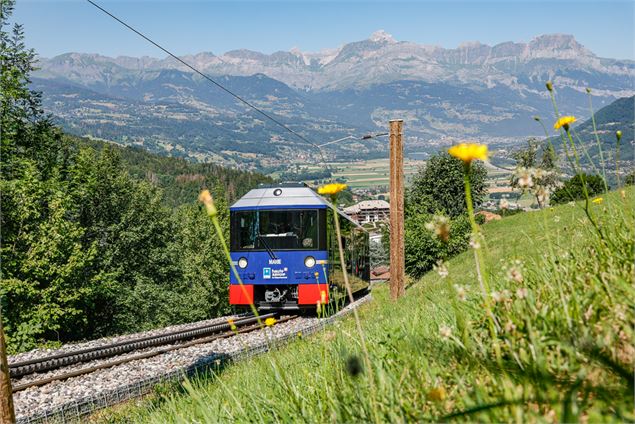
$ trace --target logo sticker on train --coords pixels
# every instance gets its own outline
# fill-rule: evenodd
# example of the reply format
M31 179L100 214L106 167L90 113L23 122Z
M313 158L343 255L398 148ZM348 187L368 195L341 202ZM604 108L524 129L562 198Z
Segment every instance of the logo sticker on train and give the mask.
M263 268L263 279L271 279L272 271L272 269L270 268Z
M287 279L287 276L288 268L284 267L286 268L280 269L272 269L271 272L271 278L274 279Z

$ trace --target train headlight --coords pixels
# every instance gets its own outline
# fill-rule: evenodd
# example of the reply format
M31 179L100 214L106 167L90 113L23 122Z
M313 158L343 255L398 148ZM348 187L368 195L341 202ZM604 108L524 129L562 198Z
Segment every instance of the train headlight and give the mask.
M247 267L248 263L247 259L243 257L242 257L238 260L238 264L239 268L244 269Z
M315 258L311 256L307 256L304 261L304 263L307 268L312 268L314 265L315 267L316 262Z

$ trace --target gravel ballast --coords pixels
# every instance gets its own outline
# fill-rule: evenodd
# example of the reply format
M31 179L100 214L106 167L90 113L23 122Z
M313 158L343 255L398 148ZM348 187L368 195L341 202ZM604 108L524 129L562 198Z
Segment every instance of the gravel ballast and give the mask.
M167 380L179 380L192 371L200 371L222 360L236 360L269 350L270 345L293 339L299 334L308 335L348 313L354 308L370 299L368 295L347 306L329 318L302 317L279 323L272 327L184 348L104 369L62 381L57 381L38 387L33 387L13 394L18 423L42 422L54 417L63 421L75 418L98 409L147 393L156 383ZM95 340L90 342L67 345L55 350L38 350L10 357L10 362L45 357L53 354L106 345L114 342L161 334L181 329L196 327L202 324L226 322L229 316L215 319L113 338ZM12 380L15 385L54 376L139 354L160 348L150 348L145 350L102 360L97 360Z

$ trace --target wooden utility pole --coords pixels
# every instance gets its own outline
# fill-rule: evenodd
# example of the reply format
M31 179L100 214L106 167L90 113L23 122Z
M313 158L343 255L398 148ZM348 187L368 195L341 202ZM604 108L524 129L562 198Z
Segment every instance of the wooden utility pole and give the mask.
M15 423L15 416L13 404L12 390L6 351L6 346L2 320L1 305L0 307L0 423L5 424L11 424Z
M391 297L394 301L405 293L405 266L404 227L404 174L403 151L402 133L403 127L403 120L390 120L390 287Z

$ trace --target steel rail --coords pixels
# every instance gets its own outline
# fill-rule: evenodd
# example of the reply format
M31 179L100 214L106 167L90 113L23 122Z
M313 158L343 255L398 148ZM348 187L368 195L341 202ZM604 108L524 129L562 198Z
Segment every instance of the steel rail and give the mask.
M245 326L245 328L231 330L230 324L230 330L219 334L197 339L181 344L167 346L148 352L121 359L100 364L59 375L21 384L14 385L12 389L13 393L33 387L41 386L55 381L59 381L91 373L101 369L109 368L126 363L138 360L145 359L172 351L210 342L221 339L231 337L235 335L254 331L263 328L261 323L254 323L258 317L252 317L249 322L242 321L233 323L236 327L241 326ZM297 315L281 317L275 323L279 323L291 320L297 318ZM259 316L259 318L265 318L274 314Z
M215 333L231 330L232 323L223 323L209 324L188 329L119 342L108 345L67 352L36 359L17 362L9 364L10 378L18 378L32 373L48 371L84 362L111 357L147 348L165 345L202 337ZM249 317L236 319L232 325L251 324L275 315L271 313L257 317Z

